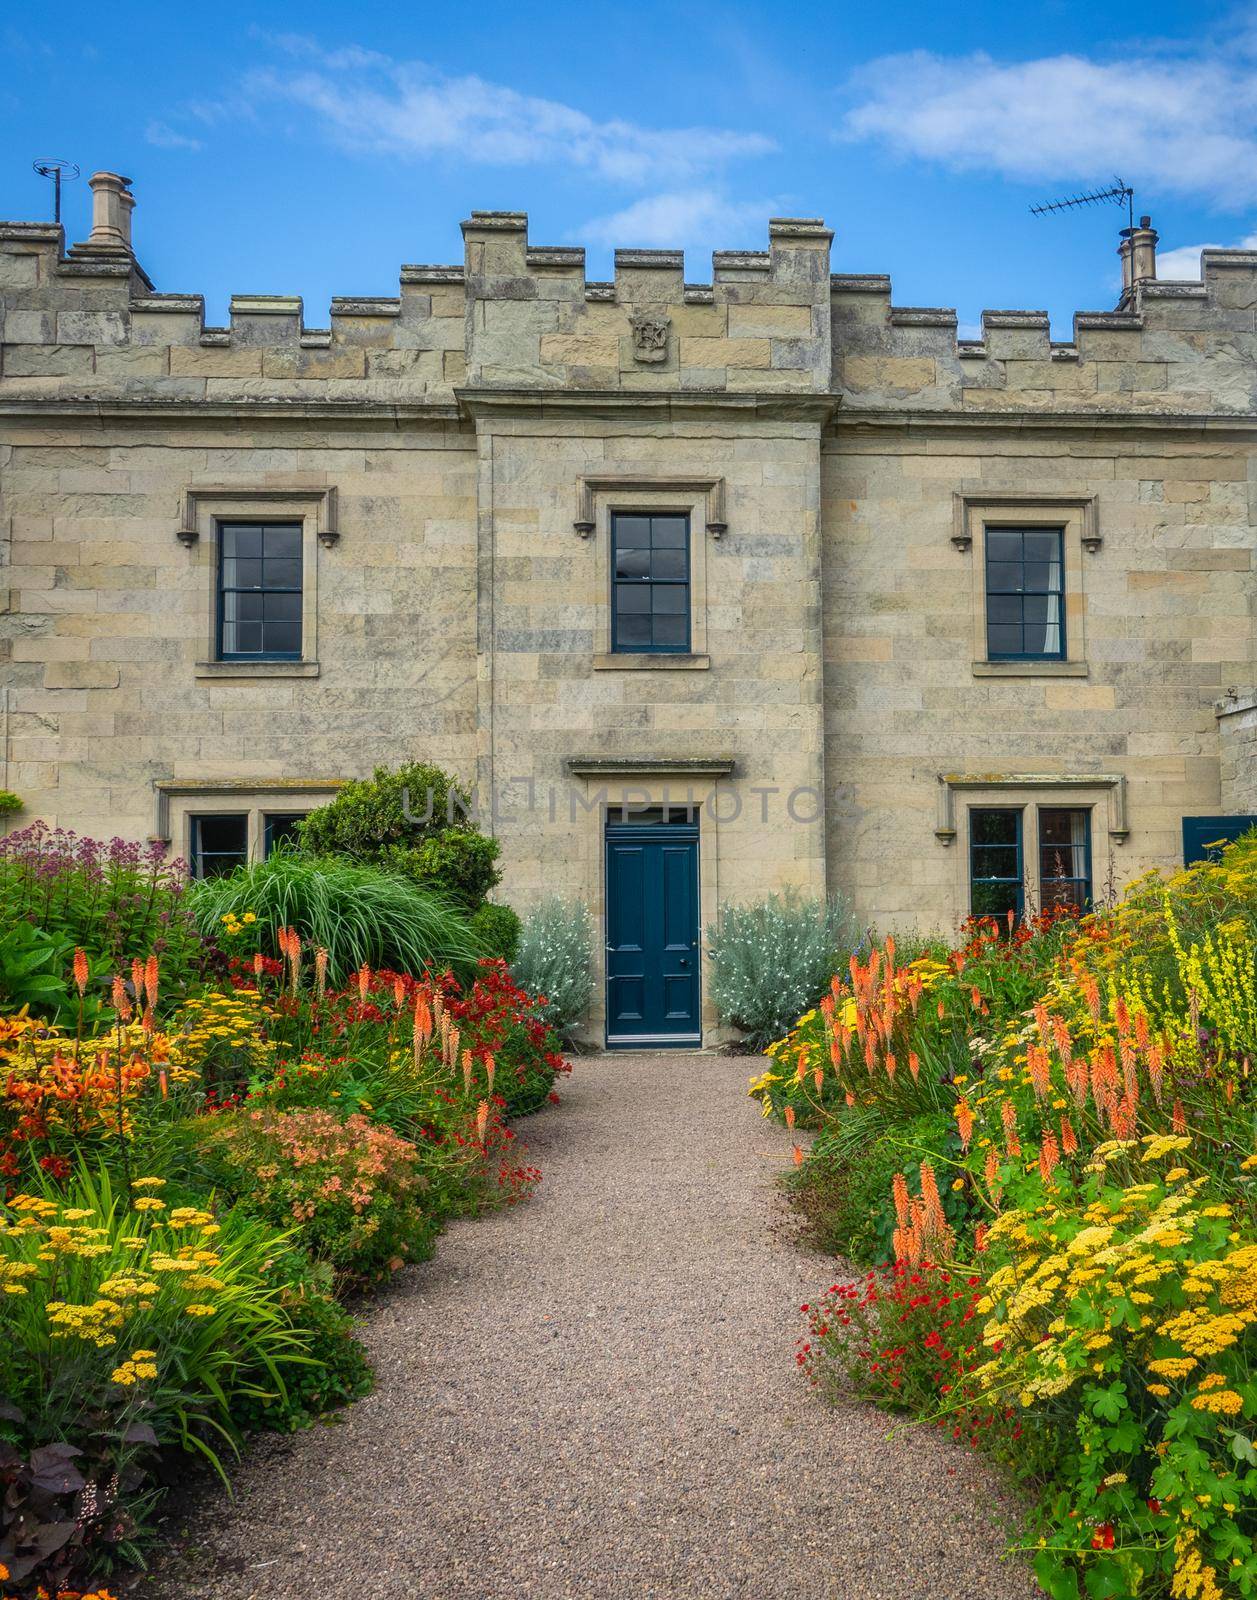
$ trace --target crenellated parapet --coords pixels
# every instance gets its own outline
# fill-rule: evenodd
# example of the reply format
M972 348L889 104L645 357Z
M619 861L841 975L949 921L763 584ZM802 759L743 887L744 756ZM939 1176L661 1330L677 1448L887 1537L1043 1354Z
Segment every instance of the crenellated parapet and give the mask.
M1204 251L1200 282L1166 282L1155 278L1155 233L1143 218L1134 245L1122 244L1126 284L1117 310L1076 314L1070 341L1053 341L1046 311L985 311L978 334L960 335L955 310L895 305L889 277L831 273L831 233L818 218L771 218L767 250L715 252L710 283L687 282L681 251L617 249L612 281L590 281L582 248L531 245L524 212L475 211L465 223L462 265L403 265L395 297L336 297L323 326L307 326L299 296L233 295L226 326L207 326L202 296L156 292L132 253L130 180L101 172L93 177L95 216L91 237L67 251L61 228L29 223L0 224L0 394L8 399L280 405L285 401L454 407L461 393L484 389L533 392L837 397L854 412L1249 414L1257 410L1257 251Z
M1257 252L1209 250L1202 254L1202 281L1175 282L1148 278L1134 282L1115 311L1076 313L1070 342L1053 341L1048 313L1038 310L984 311L980 337L958 337L957 314L949 309L896 307L889 278L873 275L832 277L834 388L851 410L918 409L971 412L1044 411L1198 415L1249 414L1257 410Z
M617 249L612 283L588 281L583 249L530 247L524 213L475 211L463 227L466 251L468 381L471 386L659 391L664 390L814 394L827 392L831 362L828 297L830 232L816 219L772 219L769 224L769 251L714 253L711 284L686 284L681 251Z

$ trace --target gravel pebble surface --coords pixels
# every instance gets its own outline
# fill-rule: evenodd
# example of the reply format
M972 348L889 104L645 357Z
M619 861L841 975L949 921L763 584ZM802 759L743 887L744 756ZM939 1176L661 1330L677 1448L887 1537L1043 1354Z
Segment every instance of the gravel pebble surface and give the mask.
M868 1406L827 1406L811 1393L792 1360L802 1302L829 1286L835 1263L792 1246L772 1186L789 1157L790 1138L745 1097L749 1061L698 1054L578 1058L561 1107L521 1126L522 1137L545 1177L530 1203L449 1227L433 1260L405 1271L368 1309L363 1334L377 1370L377 1388L333 1425L259 1443L236 1471L233 1501L208 1493L178 1517L192 1537L129 1592L151 1600L649 1600L813 1600L1021 1600L1039 1593L1024 1571L1003 1559L999 1490L977 1460L933 1430L903 1430L888 1441L889 1419Z

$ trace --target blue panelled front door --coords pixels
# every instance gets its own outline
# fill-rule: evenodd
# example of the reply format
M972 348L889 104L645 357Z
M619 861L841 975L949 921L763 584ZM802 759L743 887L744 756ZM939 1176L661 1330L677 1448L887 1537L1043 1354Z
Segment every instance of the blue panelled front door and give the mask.
M688 823L608 823L606 837L607 969L607 1044L620 1047L701 1042L700 1018L697 825Z

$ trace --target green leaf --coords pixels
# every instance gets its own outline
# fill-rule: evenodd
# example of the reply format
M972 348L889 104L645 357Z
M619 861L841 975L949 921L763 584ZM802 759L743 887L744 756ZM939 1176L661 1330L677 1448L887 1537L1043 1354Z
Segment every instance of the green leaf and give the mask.
M1072 1566L1065 1566L1057 1553L1043 1549L1034 1556L1033 1565L1036 1579L1052 1600L1079 1600L1080 1591L1077 1570Z

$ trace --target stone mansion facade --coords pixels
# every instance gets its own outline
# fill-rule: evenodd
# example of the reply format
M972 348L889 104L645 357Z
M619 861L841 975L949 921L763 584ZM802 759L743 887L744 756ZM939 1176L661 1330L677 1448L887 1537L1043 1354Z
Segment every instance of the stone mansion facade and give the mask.
M829 231L816 219L772 219L766 251L716 253L710 283L686 283L679 252L618 250L613 282L587 281L582 250L532 245L522 213L473 212L461 265L403 267L396 297L334 299L326 327L307 327L297 297L236 295L227 327L206 327L200 296L156 292L132 252L129 180L97 173L91 237L67 250L58 226L0 224L0 780L35 817L97 834L162 838L203 872L261 852L298 815L377 764L430 759L475 785L485 824L503 839L504 896L518 906L550 890L583 897L596 914L611 1042L700 1039L713 1020L702 995L702 933L728 904L788 886L845 892L867 923L952 929L964 915L1097 897L1151 866L1168 866L1256 811L1257 252L1206 251L1200 282L1158 282L1148 220L1121 241L1125 288L1117 310L1077 315L1069 342L1053 342L1044 312L985 312L980 339L959 339L953 311L894 305L888 278L835 272Z

